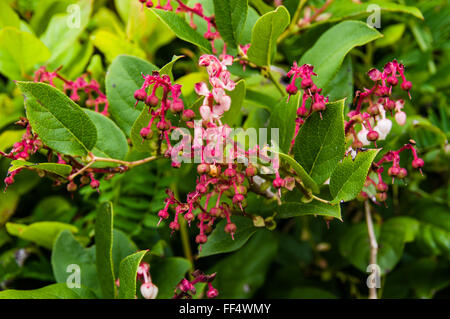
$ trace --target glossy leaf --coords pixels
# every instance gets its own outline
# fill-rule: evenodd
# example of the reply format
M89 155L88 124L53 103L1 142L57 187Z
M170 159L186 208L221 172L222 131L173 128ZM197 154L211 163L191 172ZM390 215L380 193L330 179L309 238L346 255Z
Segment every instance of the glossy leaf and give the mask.
M318 76L314 80L315 84L320 88L325 87L337 73L345 57L350 50L357 46L364 45L383 36L375 29L360 21L344 21L328 29L306 53L301 58L299 64L310 64L314 66L314 71Z
M139 58L125 55L120 55L111 63L106 76L106 91L109 103L109 111L116 124L124 131L128 137L130 134L132 125L138 117L143 107L143 102L139 103L135 109L135 105L134 92L139 89L144 81L142 77L141 73L148 74L159 68L146 61Z
M25 240L30 241L40 246L44 247L48 249L52 249L53 244L60 233L65 230L75 233L78 232L78 228L72 225L58 222L43 221L45 222L38 222L28 225L12 223L7 223L6 228L9 234L21 238Z
M8 172L11 172L20 168L24 168L32 170L41 171L47 172L53 174L63 177L69 176L72 170L72 168L70 165L54 163L33 163L21 160L15 160L11 162Z
M81 156L86 155L95 145L97 138L97 131L94 124L78 105L57 89L47 84L42 83L24 82L15 82L24 94L26 98L25 102L27 117L35 133L37 133L44 144L60 153L75 156Z
M116 288L114 274L114 268L112 256L113 244L113 216L112 205L109 201L101 204L100 208L98 209L95 227L96 257L96 261L97 271L104 298L114 298L116 294Z
M51 54L47 47L38 39L33 34L10 27L5 27L0 30L0 72L9 78L18 80L26 78L26 76L33 69L36 64L42 63L49 59Z
M230 234L226 233L224 230L226 223L226 219L219 222L213 232L208 237L208 241L202 245L199 255L199 257L203 257L234 251L242 247L257 230L251 219L239 216L232 216L231 221L236 224L236 232L233 239Z
M134 299L136 295L136 285L137 271L140 264L147 251L139 251L123 259L120 264L119 277L120 280L119 299Z
M351 200L357 196L361 190L365 182L368 171L373 161L379 150L368 150L363 152L359 152L354 161L351 156L345 157L341 163L339 163L331 176L330 183L330 191L333 198L333 203L337 203L340 201L347 201Z
M200 34L190 27L186 21L174 12L167 11L160 9L153 9L153 11L161 20L164 23L181 39L196 45L206 52L211 52L211 46L209 42Z
M112 158L121 160L125 159L129 149L127 140L125 135L114 122L105 116L97 112L91 111L93 110L84 109L84 111L95 125L97 130L97 140L96 144L92 150L93 154L98 157Z
M178 257L171 257L167 258L162 258L152 259L151 267L152 281L158 288L158 292L157 299L169 299L173 297L174 293L174 289L179 282L184 278L186 273L192 268L191 263L186 259Z
M221 120L223 123L227 123L231 128L239 123L242 105L246 94L246 86L244 80L239 80L241 81L236 82L236 85L233 91L227 92L231 99L231 104L230 108L224 115Z
M248 4L248 0L229 0L231 1L214 0L215 20L219 33L226 43L232 47L236 47L239 45L240 37L241 32L246 20L247 14Z
M46 286L42 288L31 290L17 290L11 289L0 292L0 299L95 299L95 295L87 288L83 286L79 288L69 288L66 283L59 283Z
M260 17L253 28L252 33L251 45L248 51L248 57L250 61L260 66L270 66L276 50L276 42L278 38L288 25L289 25L290 19L289 13L284 6L280 6L275 10L267 13Z
M328 103L325 111L320 114L316 112L306 119L304 124L302 125L298 134L294 148L294 157L298 162L315 181L317 184L321 184L329 178L340 160L342 159L345 152L344 123L343 110L345 101L341 100L333 103Z

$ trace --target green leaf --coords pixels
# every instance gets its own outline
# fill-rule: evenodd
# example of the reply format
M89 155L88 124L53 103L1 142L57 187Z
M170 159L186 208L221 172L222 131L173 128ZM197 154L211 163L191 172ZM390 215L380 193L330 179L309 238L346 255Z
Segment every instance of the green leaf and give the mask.
M44 34L41 37L41 41L49 48L52 53L51 62L57 59L67 51L72 49L74 44L87 26L92 9L92 1L88 0L82 0L78 1L77 8L79 11L79 16L74 16L74 12L69 12L62 14L53 15ZM79 25L75 24L79 21Z
M38 39L34 35L24 31L20 31L12 27L6 27L0 30L0 72L11 79L23 79L34 69L35 65L45 62L51 55L47 47Z
M320 88L324 87L331 81L338 71L345 57L350 50L357 46L364 45L383 36L375 29L360 21L344 21L332 27L322 34L315 44L302 57L299 64L310 64L314 66L314 72L318 75L314 80L316 85Z
M298 162L315 181L318 184L322 184L329 178L339 162L342 158L345 152L344 121L343 113L344 105L344 100L337 101L339 102L328 103L325 111L320 114L316 112L306 119L299 132L294 147L294 157Z
M10 6L7 1L3 1L1 2L0 3L0 29L9 26L18 29L20 28L20 19L18 15L16 13Z
M227 92L231 99L231 104L230 108L224 115L222 119L223 123L227 123L231 127L239 124L241 109L246 93L246 86L245 81L242 79L237 82L235 87L233 91Z
M239 45L240 37L241 33L247 17L248 1L246 0L232 0L226 1L218 0L214 0L215 21L219 32L221 36L228 45L235 48Z
M114 298L116 294L116 289L112 256L113 242L113 216L112 205L110 202L102 203L98 211L95 226L96 257L96 266L99 279L104 298Z
M60 153L75 156L84 156L94 147L97 139L97 132L95 126L89 118L78 105L57 89L47 84L42 83L24 82L16 82L17 86L19 87L26 97L25 101L27 117L35 133L37 133L45 145Z
M53 245L60 232L66 230L74 233L78 232L77 227L65 223L57 222L43 221L45 222L38 222L28 225L12 223L7 223L6 228L9 234L21 238L25 240L30 241L40 246L44 247L48 249L52 249Z
M15 160L11 162L11 165L7 172L11 172L20 168L24 168L32 170L41 171L57 175L62 177L66 177L70 175L72 168L70 165L54 163L33 163L21 160Z
M162 258L152 259L151 268L152 281L158 288L158 292L157 299L168 299L172 298L174 294L174 290L176 286L185 276L186 272L190 270L192 266L189 260L183 258L177 257L172 257L168 258Z
M324 88L323 95L329 97L330 101L335 101L345 99L344 106L349 106L352 104L353 100L354 83L353 78L353 66L351 56L347 55L344 61L339 70L332 80ZM347 113L345 108L343 113Z
M276 41L281 34L289 24L290 20L289 12L287 10L284 6L280 6L275 10L267 13L260 17L253 28L252 33L251 45L248 51L248 57L250 61L260 66L270 66L276 51Z
M171 61L162 67L159 71L160 74L165 74L170 76L172 82L174 80L172 70L175 63L180 59L184 57L184 56L181 55L181 56L174 55Z
M140 58L145 58L146 56L145 52L135 43L129 41L120 35L107 30L99 29L92 34L90 38L95 47L96 47L105 55L106 59L110 62L120 55L128 54L129 55L136 56Z
M333 205L321 202L314 199L310 202L305 203L301 201L303 197L303 195L297 188L292 191L287 193L282 199L282 205L278 206L274 208L277 213L277 217L282 218L288 218L306 215L316 215L336 218L341 220L341 211L339 203ZM323 199L328 200L327 196L324 195L322 190L320 196Z
M403 22L398 24L390 25L383 29L383 33L384 37L379 39L375 41L375 46L378 47L384 47L392 45L394 45L400 41L406 28L406 26Z
M199 255L199 257L203 257L234 251L242 247L258 229L253 225L253 221L249 218L238 216L232 216L231 221L236 224L236 232L233 239L230 234L226 233L224 230L226 224L226 220L223 220L216 225L216 227L208 238L208 240L201 248Z
M278 129L279 145L280 150L284 152L284 153L288 153L291 145L292 140L294 136L296 123L295 123L297 108L300 102L300 93L296 94L297 95L289 97L289 101L284 97L276 104L272 108L270 118L270 129Z
M357 17L368 16L374 13L373 9L368 11L368 7L372 5L378 5L380 9L380 13L391 12L398 12L408 14L420 19L424 19L422 14L418 8L413 6L408 6L384 0L377 0L375 1L368 1L361 3L357 3L350 1L335 1L327 8L326 12L330 13L331 15L330 19L323 21L326 22L335 22L344 19L352 18L356 19Z
M391 271L402 257L405 243L413 240L419 229L419 223L414 219L407 217L395 217L388 220L382 224L381 229L378 225L374 225L376 235L379 248L377 256L377 263L380 267L381 273L383 275ZM365 272L369 264L370 248L367 229L367 226L364 222L353 226L345 232L339 240L339 250L341 254L360 270Z
M319 187L315 181L308 174L306 171L295 159L288 155L280 152L281 153L278 153L282 161L283 161L289 164L294 170L302 181L305 187L309 189L314 193L319 193Z
M87 288L83 286L79 288L68 288L66 283L59 283L46 286L42 288L31 290L17 290L11 289L0 292L0 299L95 299L95 295Z
M267 280L271 280L267 273L269 267L277 252L278 244L277 238L270 232L266 230L257 233L244 247L238 251L228 256L221 260L212 268L211 272L218 272L212 286L218 289L220 298L230 299L239 298L251 298L261 285Z
M123 232L113 228L113 245L112 256L114 267L113 265L114 273L114 278L119 278L119 273L120 263L124 258L137 251L137 248L133 241Z
M63 230L57 238L53 246L51 258L51 262L54 276L57 283L66 284L68 281L72 283L71 276L75 274L74 272L76 268L72 269L73 265L79 266L80 283L84 286L89 288L94 292L97 297L102 296L101 291L100 284L96 268L96 257L95 246L84 248L68 230Z
M331 176L330 183L330 191L333 198L333 203L337 203L340 201L350 201L358 195L364 184L370 167L379 150L368 150L363 152L359 152L354 161L351 156L345 157L341 163L339 163Z
M112 63L108 69L106 77L106 91L109 103L109 111L116 124L129 136L133 124L140 114L144 104L140 102L135 109L134 92L139 89L144 81L141 74L149 74L153 71L159 68L146 61L135 57L124 55L119 55Z
M132 127L130 136L133 147L133 149L142 152L150 152L152 149L152 139L143 139L140 133L141 129L147 126L151 118L151 114L148 110L144 108L139 116L134 123Z
M25 130L9 130L2 132L0 135L0 150L5 152L6 150L12 146L19 140L20 140L25 132Z
M113 121L101 114L92 110L84 109L84 111L95 125L97 130L97 140L96 144L92 150L92 153L96 156L101 157L112 158L121 160L125 159L129 149L127 140L125 135Z
M209 53L211 52L211 46L209 42L201 35L189 26L187 22L177 14L172 12L159 9L151 9L161 20L164 23L176 34L178 38L191 43L198 46L203 50Z
M137 271L140 264L147 251L146 250L137 252L123 259L120 264L119 276L120 282L119 295L119 299L134 299L136 295L136 285Z

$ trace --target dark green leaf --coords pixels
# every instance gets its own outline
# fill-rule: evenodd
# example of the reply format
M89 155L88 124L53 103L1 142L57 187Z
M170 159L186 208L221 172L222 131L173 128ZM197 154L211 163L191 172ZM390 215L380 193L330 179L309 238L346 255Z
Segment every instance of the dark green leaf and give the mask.
M35 133L37 133L44 144L61 153L74 156L84 156L94 147L97 139L97 132L95 126L89 118L78 105L57 89L47 84L30 82L15 82L24 94L26 98L25 102L27 117Z
M240 37L241 32L246 20L247 14L248 4L248 0L229 0L231 1L214 0L215 16L215 20L219 33L226 43L232 47L236 47L239 45Z
M72 170L72 168L70 165L54 163L31 163L26 161L20 160L15 160L11 162L11 165L8 171L11 172L20 168L24 168L32 170L41 171L47 172L53 174L63 177L69 176Z
M37 289L31 290L17 290L11 289L0 292L0 299L95 299L95 295L87 288L83 286L79 288L68 288L65 283L57 283L59 284L54 284Z
M123 259L120 264L119 273L120 286L119 289L119 299L135 299L136 293L136 287L137 271L140 264L147 251L139 251Z

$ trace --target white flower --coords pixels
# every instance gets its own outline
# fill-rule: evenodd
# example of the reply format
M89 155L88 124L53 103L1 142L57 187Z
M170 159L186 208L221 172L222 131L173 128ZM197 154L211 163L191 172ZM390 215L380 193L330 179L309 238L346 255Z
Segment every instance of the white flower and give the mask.
M142 296L146 299L154 299L157 297L158 291L158 287L151 282L148 282L141 285L140 289Z
M392 127L392 121L386 118L382 118L384 119L379 120L377 124L374 129L374 131L378 132L379 136L378 140L383 140L386 138L390 131Z
M364 145L369 145L370 143L367 138L368 130L367 131L364 127L358 132L357 136L359 141Z

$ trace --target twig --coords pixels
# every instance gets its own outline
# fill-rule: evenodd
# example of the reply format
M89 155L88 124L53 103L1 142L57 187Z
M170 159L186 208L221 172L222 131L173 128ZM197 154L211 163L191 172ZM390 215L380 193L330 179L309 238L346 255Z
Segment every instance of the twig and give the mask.
M377 263L377 259L378 245L375 234L370 207L369 201L367 199L364 203L365 209L365 215L368 232L370 247L370 264L375 264ZM369 299L378 299L377 294L376 287L373 287L369 288Z
M292 31L295 27L300 17L301 10L302 10L307 1L308 0L301 0L297 8L289 25L287 29L281 34L277 40L278 45L280 43L291 34Z

